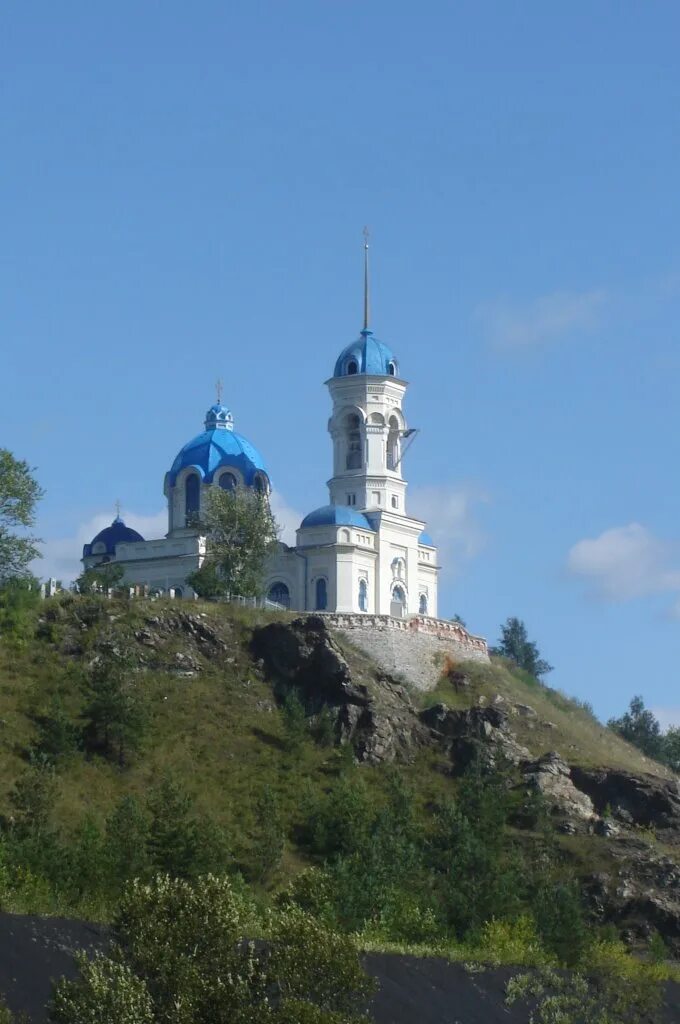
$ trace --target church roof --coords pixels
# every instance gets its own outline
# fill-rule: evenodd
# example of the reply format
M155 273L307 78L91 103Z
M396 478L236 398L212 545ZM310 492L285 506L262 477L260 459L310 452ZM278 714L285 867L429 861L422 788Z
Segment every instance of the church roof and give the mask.
M89 544L84 545L83 552L83 557L91 556L95 545L103 543L106 547L105 554L114 556L117 543L143 542L144 538L136 531L126 526L122 518L118 514L112 524L99 532Z
M325 505L308 514L303 520L300 528L330 525L349 525L375 532L366 517L355 509L349 506L339 505Z
M431 537L426 531L422 531L418 538L418 544L425 546L435 547L434 542Z
M246 485L250 486L254 484L256 473L261 472L268 476L264 461L260 453L249 441L233 430L233 420L231 414L227 408L219 403L210 408L206 416L205 430L187 443L177 455L168 474L167 483L174 487L178 475L184 469L190 467L196 469L204 483L211 483L216 470L225 467L231 467L239 470Z
M398 364L390 348L374 336L372 331L364 328L358 338L344 349L339 356L336 362L333 377L350 376L354 374L387 375L398 376Z

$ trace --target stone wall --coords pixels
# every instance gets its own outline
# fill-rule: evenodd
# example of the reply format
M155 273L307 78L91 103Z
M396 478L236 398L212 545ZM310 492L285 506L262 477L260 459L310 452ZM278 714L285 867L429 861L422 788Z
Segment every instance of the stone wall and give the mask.
M408 619L400 619L385 615L349 614L325 614L324 619L345 638L370 657L386 672L403 676L411 685L422 690L432 689L438 682L444 657L448 654L452 659L489 662L487 640L471 635L461 624L426 617L414 616Z

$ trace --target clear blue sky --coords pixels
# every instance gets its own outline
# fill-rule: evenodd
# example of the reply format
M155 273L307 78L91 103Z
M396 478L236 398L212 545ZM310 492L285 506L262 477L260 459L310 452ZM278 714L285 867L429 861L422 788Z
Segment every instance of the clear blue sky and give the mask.
M330 467L325 381L337 354L361 327L361 228L370 223L374 245L374 329L395 350L411 386L406 414L422 430L406 461L413 508L429 510L446 559L440 609L494 640L506 615L520 615L555 669L550 682L591 701L602 716L618 712L637 691L653 706L680 717L680 525L678 491L680 120L680 8L674 2L425 2L332 0L47 2L23 1L0 12L0 311L3 360L0 443L34 465L46 490L38 529L47 542L44 568L66 572L77 558L84 533L121 499L129 520L158 523L164 474L179 447L198 431L220 375L238 428L263 451L280 498L300 514L324 502Z

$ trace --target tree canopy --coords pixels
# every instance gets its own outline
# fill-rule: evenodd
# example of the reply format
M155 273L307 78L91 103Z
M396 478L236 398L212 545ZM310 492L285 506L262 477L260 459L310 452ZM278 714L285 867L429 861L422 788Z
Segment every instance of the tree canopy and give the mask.
M266 495L244 487L239 487L231 491L213 488L208 493L202 518L197 527L205 533L207 544L205 561L199 570L187 579L189 583L201 597L214 597L226 594L247 597L259 596L262 592L265 561L277 541L278 529Z
M15 458L9 450L2 448L0 452L0 584L12 579L30 576L29 567L31 561L40 556L37 539L23 532L34 526L35 518L35 508L43 493L28 464Z
M552 670L552 666L542 658L535 642L529 640L525 623L517 617L509 617L501 628L501 637L496 647L492 649L491 653L510 659L521 668L536 678L540 678Z

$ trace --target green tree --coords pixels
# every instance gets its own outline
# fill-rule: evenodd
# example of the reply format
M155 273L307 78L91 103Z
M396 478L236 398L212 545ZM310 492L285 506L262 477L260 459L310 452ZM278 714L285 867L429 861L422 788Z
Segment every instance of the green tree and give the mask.
M150 861L148 845L149 825L147 817L138 800L132 795L126 795L114 809L106 824L106 837L105 854L108 866L108 875L114 888L119 889L129 880L135 878L146 878L150 872Z
M306 716L305 707L296 692L293 688L286 696L281 707L286 744L289 751L294 752L298 751L305 739L309 737L310 733Z
M359 1008L372 988L361 966L352 940L336 935L296 908L287 908L269 918L269 942L259 949L244 938L254 931L254 904L226 879L208 875L193 882L160 876L147 885L136 881L127 887L113 928L118 941L110 957L99 956L90 964L81 957L76 981L61 980L56 990L51 1019L56 1024L319 1024L360 1024Z
M84 594L100 590L104 592L120 587L124 577L124 567L118 563L103 562L97 565L85 570L75 581L78 592Z
M154 870L185 879L196 873L200 839L198 823L192 812L192 798L182 787L170 777L165 777L152 792L149 801L150 823L147 845L150 860Z
M644 701L641 696L634 696L630 703L629 709L621 718L608 720L608 726L636 747L652 758L659 758L663 756L663 739L659 722L651 711L645 707Z
M137 749L142 740L147 722L147 700L137 672L136 651L131 637L119 632L109 632L99 638L99 651L87 674L84 684L85 702L83 713L85 721L84 738L88 749L101 752L107 757L115 757L120 767L124 767L131 752Z
M7 449L0 448L0 584L12 578L18 578L30 575L28 567L31 561L41 555L36 546L40 542L35 538L22 532L33 527L35 520L35 508L43 493L26 462L17 460Z
M278 529L270 507L268 496L250 488L238 487L231 491L215 488L210 489L206 498L203 519L196 527L207 537L207 553L203 566L188 578L188 582L200 596L211 597L227 594L246 597L260 596L262 592L265 561L277 541Z
M680 774L680 727L670 727L663 737L663 758L666 764L675 772Z
M79 741L79 730L66 710L60 695L55 693L51 698L43 714L37 716L38 736L34 749L43 757L52 763L58 764L71 755L78 749Z
M271 786L265 785L256 805L256 819L249 868L251 877L261 884L277 869L281 861L284 847L284 831L277 797Z
M526 627L523 621L515 617L509 617L501 628L501 637L496 647L492 649L492 653L512 660L522 669L538 679L553 670L552 666L541 657L536 643L529 640Z

